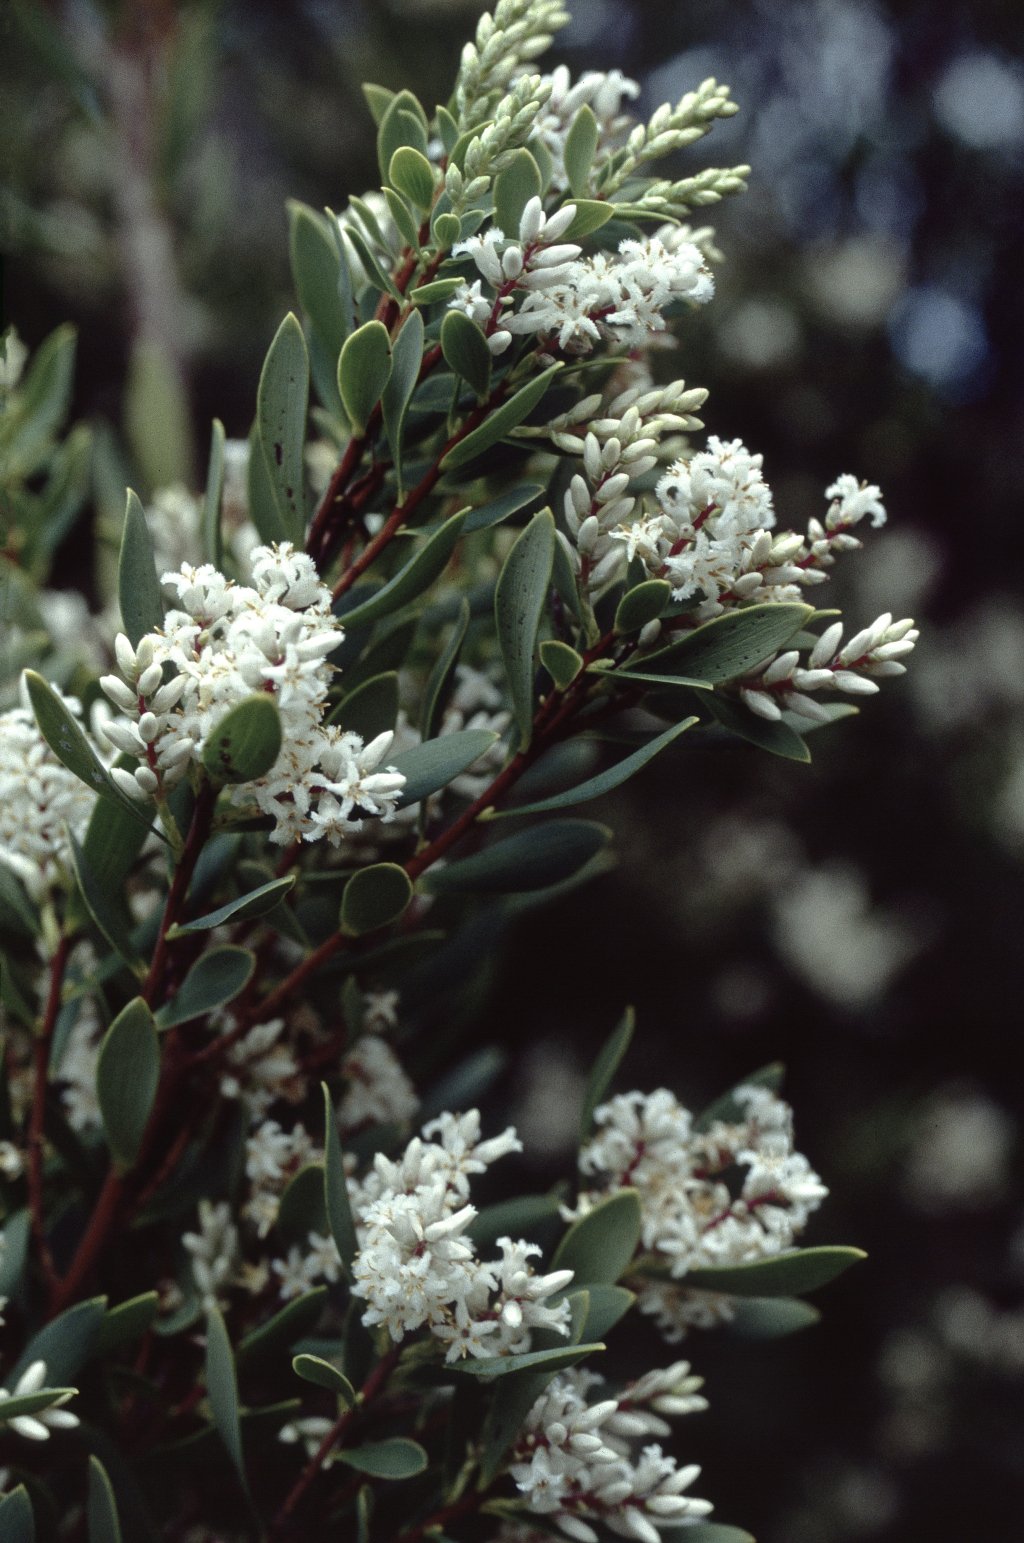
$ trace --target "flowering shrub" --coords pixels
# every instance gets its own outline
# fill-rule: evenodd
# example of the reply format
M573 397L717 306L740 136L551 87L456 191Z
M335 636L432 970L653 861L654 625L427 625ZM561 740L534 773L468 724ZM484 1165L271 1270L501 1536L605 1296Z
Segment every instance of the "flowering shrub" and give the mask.
M62 439L74 338L58 332L31 362L9 332L0 373L0 462L6 594L0 758L0 919L6 1096L0 1105L0 1291L5 1303L2 1537L87 1529L89 1540L342 1537L414 1543L426 1535L658 1539L684 1525L693 1543L733 1543L746 1536L691 1492L700 1471L665 1450L679 1419L707 1408L687 1361L605 1378L601 1353L634 1306L674 1345L695 1328L777 1337L817 1318L803 1298L860 1257L856 1249L800 1245L826 1187L797 1150L777 1066L762 1069L697 1117L670 1090L610 1092L634 1027L629 1011L596 1057L582 1116L579 1190L475 1206L473 1181L521 1145L514 1130L486 1133L476 1107L488 1077L449 1040L449 1081L418 1088L408 1071L426 1049L401 1004L418 970L465 972L465 928L527 896L537 903L602 871L611 831L570 811L704 734L806 762L805 737L904 670L915 627L885 614L853 634L803 598L885 513L878 489L839 475L804 535L780 530L759 455L712 435L699 448L704 391L652 373L671 321L713 298L714 231L682 222L745 184L746 167L658 181L645 164L700 138L734 106L713 79L638 125L623 107L639 89L620 74L531 73L565 15L556 0L502 0L466 46L452 99L429 119L414 95L368 85L384 184L336 217L291 205L292 262L304 322L288 315L268 351L247 447L214 426L205 496L163 489L148 510L129 492L118 566L119 619L68 620L45 587L50 554L82 504L83 430ZM603 742L626 753L589 777L564 750Z

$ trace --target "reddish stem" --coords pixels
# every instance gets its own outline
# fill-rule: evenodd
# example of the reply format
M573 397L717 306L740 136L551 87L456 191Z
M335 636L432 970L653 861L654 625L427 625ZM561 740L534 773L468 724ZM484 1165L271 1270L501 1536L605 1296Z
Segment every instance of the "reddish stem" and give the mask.
M218 792L205 778L196 799L190 828L182 855L177 864L166 904L152 961L142 993L147 1005L151 1006L161 984L168 950L167 932L178 920L186 902L188 891L197 861L211 829Z
M43 1022L34 1044L34 1086L29 1128L29 1191L33 1231L36 1237L45 1276L50 1290L55 1286L57 1278L52 1256L46 1234L43 1210L43 1132L50 1051L57 1018L60 1010L63 979L71 941L62 935L50 965L50 977L47 1001Z

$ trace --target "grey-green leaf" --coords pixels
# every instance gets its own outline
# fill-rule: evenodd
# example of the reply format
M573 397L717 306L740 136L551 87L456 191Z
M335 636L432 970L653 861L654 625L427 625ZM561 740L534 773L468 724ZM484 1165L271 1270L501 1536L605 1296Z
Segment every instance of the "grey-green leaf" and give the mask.
M133 490L129 489L118 564L118 590L123 629L134 648L142 637L163 627L164 612L151 537L140 500Z
M528 149L521 148L512 152L505 166L494 180L494 223L513 241L517 239L521 217L527 203L532 197L539 196L542 190L541 172L534 157Z
M582 1330L590 1341L602 1340L636 1302L636 1294L626 1288L608 1283L590 1282L586 1288L588 1306Z
M349 1278L358 1246L350 1206L342 1152L335 1113L326 1083L322 1083L325 1111L325 1196L330 1229L344 1269Z
M248 505L250 517L264 543L281 542L289 538L289 532L280 512L269 469L261 447L260 426L257 419L252 425L248 439L249 447L247 482Z
M365 435L370 418L388 383L392 370L392 354L389 334L381 321L371 319L349 335L341 351L338 367L338 384L345 409L356 435Z
M31 1213L26 1207L8 1215L4 1222L4 1247L0 1254L0 1295L9 1298L13 1296L20 1282L27 1258L31 1226Z
M175 996L156 1013L156 1024L162 1030L191 1020L225 1005L236 997L248 983L255 968L255 956L249 950L225 944L204 954L193 965Z
M651 579L640 583L624 595L617 609L614 623L615 631L621 635L640 630L649 622L658 618L664 610L671 596L671 585L665 580Z
M37 672L27 669L24 676L33 710L42 735L57 758L93 791L117 803L148 828L152 821L151 813L144 810L116 788L87 741L79 723L57 694Z
M423 742L434 738L439 730L449 685L453 677L462 645L470 620L470 606L464 596L460 604L460 610L451 634L435 664L427 683L421 708L420 731Z
M573 195L582 197L587 191L590 170L598 144L599 129L596 117L589 105L584 104L577 112L569 129L564 146L563 155L566 174Z
M426 741L389 759L388 764L407 778L396 807L401 808L418 801L445 787L483 755L500 737L493 730L462 730Z
M280 717L275 703L264 693L255 693L239 703L227 713L210 737L203 753L203 766L217 783L242 783L258 779L271 770L280 752L282 737Z
M404 90L393 97L379 121L377 143L379 169L382 183L388 181L391 162L396 150L404 145L410 144L425 154L428 144L426 119L422 107L412 92ZM371 103L371 110L375 111L382 98L378 97L375 103Z
M294 1174L287 1184L281 1198L275 1224L278 1234L286 1248L296 1244L305 1251L311 1230L323 1236L328 1228L325 1201L325 1177L322 1165L308 1164Z
M641 1207L637 1190L628 1188L616 1192L598 1204L586 1215L572 1225L561 1241L552 1260L551 1270L570 1269L574 1271L573 1286L586 1286L592 1282L614 1284L624 1272L634 1257L641 1233Z
M803 763L811 763L811 754L804 740L789 724L778 720L768 720L753 712L741 703L712 692L702 698L702 705L706 705L714 718L736 736L776 755Z
M398 671L391 670L372 677L360 684L344 698L329 716L326 723L358 734L367 745L380 734L395 729L399 705Z
M81 847L72 833L68 830L68 839L76 880L87 909L95 925L132 972L141 977L145 974L146 966L134 944L126 923L111 903L96 877Z
M479 1253L483 1253L494 1245L498 1237L508 1234L512 1236L530 1236L532 1229L558 1215L558 1202L551 1194L520 1197L492 1205L481 1210L467 1229L467 1236L471 1238Z
M800 1299L787 1297L742 1298L733 1303L733 1316L729 1323L729 1332L741 1338L758 1339L772 1339L779 1338L815 1325L822 1317L818 1309Z
M831 1281L867 1256L861 1249L839 1246L822 1246L793 1252L742 1265L691 1270L685 1278L688 1287L742 1296L792 1296L815 1290Z
M622 1018L602 1047L595 1061L586 1085L580 1120L580 1138L581 1144L588 1140L592 1132L594 1110L603 1102L617 1070L630 1044L635 1028L635 1010L631 1006L626 1008Z
M275 908L295 885L295 875L268 882L215 910L170 930L167 936L172 937L209 930L232 921L237 923L257 919Z
M302 203L290 199L287 204L290 224L290 258L293 277L300 302L334 365L350 328L339 289L340 254L330 226L323 216Z
M282 1308L267 1322L254 1330L241 1341L236 1352L236 1366L244 1371L272 1355L289 1349L314 1327L323 1310L328 1294L326 1286L319 1286L292 1301Z
M203 543L206 560L221 570L223 561L223 536L221 519L225 462L225 432L223 424L217 417L212 420L211 441L203 515Z
M79 1302L49 1322L31 1338L7 1376L5 1386L14 1387L28 1366L39 1359L46 1363L48 1376L55 1386L65 1387L73 1384L81 1368L90 1357L105 1316L106 1297L100 1296Z
M430 163L421 151L410 145L398 147L392 156L389 169L389 179L393 187L405 196L425 214L429 212L433 203L435 187L433 170Z
M15 1489L0 1498L0 1535L5 1543L35 1543L35 1530L33 1510L25 1484L19 1484Z
M690 717L679 722L606 771L571 789L538 802L499 812L495 818L534 814L562 809L599 797L619 786L644 767L686 730L698 722L697 717Z
M149 1291L127 1300L106 1312L93 1344L92 1353L95 1357L103 1358L122 1345L141 1339L158 1315L159 1309L159 1297L157 1291Z
M484 528L489 528L502 522L540 498L546 490L542 484L523 483L517 485L508 492L485 504L468 511L463 529L464 536ZM438 524L418 528L425 534L441 528Z
M351 936L360 936L391 924L404 912L412 896L412 885L404 869L395 863L380 863L358 870L346 885L342 898L340 918L341 930Z
M366 1443L357 1448L336 1451L336 1458L357 1470L383 1479L398 1480L411 1478L426 1470L428 1460L426 1451L417 1442L405 1437L396 1436L381 1441Z
M296 1374L307 1381L337 1394L351 1409L356 1404L356 1392L347 1378L330 1362L312 1354L300 1354L293 1359L292 1366Z
M542 824L492 845L475 855L426 873L420 883L429 893L519 893L546 888L572 876L606 846L612 834L608 827L596 822L568 819Z
M136 997L115 1017L102 1042L96 1073L96 1091L107 1143L115 1162L123 1169L130 1169L134 1163L155 1101L160 1074L160 1045L152 1013L141 997Z
M308 404L309 364L305 341L298 319L290 311L280 325L264 362L257 394L257 418L261 448L281 518L290 539L299 547L303 542L306 518L304 486L304 450Z
M555 526L551 511L546 509L539 512L524 529L509 552L497 582L495 594L495 618L498 641L507 676L516 721L520 731L520 749L528 749L532 738L533 710L534 654L538 627L550 585L555 543Z
M437 579L450 561L468 512L463 510L449 518L394 578L371 598L345 616L346 628L362 627L411 603Z
M482 401L489 394L493 360L482 330L464 311L450 308L445 315L441 330L441 344L444 357L451 370L465 380Z
M520 424L539 403L555 375L563 366L558 362L526 384L510 399L494 410L482 423L454 445L439 464L442 471L451 471L473 460Z
M0 1401L0 1426L7 1424L19 1416L36 1414L65 1401L67 1395L77 1395L78 1390L74 1388L62 1388L48 1387L33 1393L18 1395ZM5 1536L0 1532L0 1540Z
M88 1543L121 1543L121 1530L113 1487L105 1469L97 1457L91 1454L89 1458L89 1476L87 1509Z
M711 1523L699 1523L686 1528L686 1543L756 1543L755 1537L742 1529L729 1525L710 1522Z
M686 676L716 684L742 677L764 659L784 646L804 625L813 612L813 608L797 603L772 604L765 603L728 613L702 625L683 638L654 653L634 657L638 668L660 674ZM629 672L631 660L626 662L622 673Z
M464 281L457 278L446 278L417 286L409 291L407 298L416 306L423 307L431 305L439 301L449 299Z
M408 405L417 383L422 362L424 329L422 316L416 310L409 314L393 346L391 356L391 372L381 395L381 406L384 429L392 451L400 492L403 486L402 473L402 433Z
M539 651L541 662L552 678L557 689L564 690L577 676L584 663L582 656L571 646L558 640L546 640L540 643Z
M206 1323L206 1378L207 1392L214 1424L226 1447L244 1487L246 1483L242 1450L236 1370L231 1347L224 1321L218 1309L212 1308L208 1313Z
M576 204L576 214L561 239L567 242L575 242L595 231L613 218L614 210L608 202L576 198L572 201Z

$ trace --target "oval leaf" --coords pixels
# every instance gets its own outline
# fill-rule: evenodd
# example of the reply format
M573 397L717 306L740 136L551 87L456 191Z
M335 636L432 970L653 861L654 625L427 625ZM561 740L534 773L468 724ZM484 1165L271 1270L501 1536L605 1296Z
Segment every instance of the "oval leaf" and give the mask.
M46 1363L48 1376L55 1386L65 1387L73 1384L80 1370L91 1357L105 1316L106 1298L101 1296L77 1303L49 1322L30 1339L13 1368L8 1373L5 1384L9 1389L15 1386L27 1367L39 1359Z
M87 1511L88 1537L89 1543L121 1543L121 1530L113 1488L105 1469L97 1457L91 1454L89 1458L89 1477Z
M606 846L612 834L608 827L594 822L579 820L559 820L537 826L493 845L476 855L426 873L421 882L429 893L518 893L546 888L572 876Z
M563 150L563 159L566 175L573 195L582 197L587 191L590 170L598 144L599 129L596 117L590 105L584 104L577 112L568 131Z
M814 1325L822 1319L819 1310L800 1299L787 1297L769 1298L744 1298L733 1304L733 1316L729 1324L730 1332L742 1338L759 1339L780 1338Z
M861 1249L841 1246L822 1246L779 1255L773 1258L730 1267L703 1268L689 1271L685 1278L688 1287L742 1296L792 1296L815 1290L836 1278L867 1255Z
M558 1200L549 1195L522 1197L497 1203L480 1211L467 1230L467 1235L473 1242L479 1253L492 1247L499 1237L507 1234L513 1236L529 1236L533 1229L559 1215Z
M95 792L115 802L148 828L152 823L152 813L121 793L111 780L86 739L82 729L74 716L40 674L26 669L24 676L29 696L39 729L49 747L61 762Z
M614 1284L591 1282L587 1287L588 1306L583 1327L589 1341L602 1340L636 1302L636 1294L626 1288Z
M541 661L551 676L557 689L564 690L577 676L584 663L582 656L569 645L557 640L546 640L541 643L539 649Z
M35 1527L32 1505L25 1484L20 1484L8 1494L0 1497L0 1535L5 1543L35 1543Z
M153 1015L141 997L136 997L115 1018L103 1040L97 1065L96 1092L108 1146L115 1161L123 1169L129 1169L134 1164L155 1099L160 1075L160 1046Z
M356 435L365 435L370 418L390 378L392 366L390 337L382 321L372 320L360 327L347 338L341 351L338 367L338 385L346 412Z
M144 1335L159 1314L159 1297L157 1291L150 1291L127 1300L106 1313L93 1345L93 1354L101 1359L122 1345L134 1342Z
M493 359L481 328L463 311L451 309L445 315L441 330L441 344L444 357L451 370L466 381L479 398L484 399L489 394Z
M571 789L538 802L498 812L492 818L501 818L558 810L601 796L619 786L641 769L686 730L699 721L695 716L681 721L608 770Z
M505 166L494 180L494 222L510 239L515 240L518 235L520 220L526 205L531 198L540 195L542 190L542 176L536 161L529 150L521 148L512 152Z
M406 908L412 896L412 885L403 867L392 863L380 863L360 870L348 882L342 896L340 920L341 930L351 936L360 936L388 925L398 919Z
M495 617L497 634L511 694L515 718L520 730L520 749L527 750L532 738L534 669L533 661L538 625L546 602L554 558L555 526L550 509L545 509L533 517L518 538L509 553L498 579L495 594Z
M280 752L282 740L280 716L275 704L267 694L259 693L245 699L227 713L211 736L203 752L203 765L212 778L219 783L242 783L258 779L271 770Z
M702 625L683 638L654 653L635 657L638 667L656 673L691 677L715 684L740 678L767 657L783 647L806 623L814 608L801 604L777 604L763 603L718 617ZM628 660L621 670L628 674L631 665Z
M325 1196L329 1226L346 1274L351 1279L351 1269L358 1247L349 1200L343 1155L338 1134L337 1120L326 1083L322 1083L325 1111L325 1155L324 1174Z
M26 1262L31 1231L31 1214L27 1207L6 1216L3 1229L4 1245L0 1253L0 1296L10 1298L18 1288Z
M441 471L448 471L467 464L493 445L521 423L538 404L546 392L554 376L563 366L559 361L524 386L509 400L492 412L483 423L456 443L440 462Z
M331 359L333 369L348 332L348 322L339 290L340 256L331 230L326 220L301 202L289 200L287 204L290 226L290 256L292 273L300 303Z
M580 1144L588 1140L592 1131L594 1110L602 1103L618 1068L630 1044L635 1026L635 1009L627 1007L621 1020L604 1044L595 1061L586 1085L580 1120Z
M422 152L410 145L398 147L391 159L389 170L389 179L393 187L407 198L424 213L430 212L434 197L434 174L430 163Z
M574 1271L573 1287L588 1285L592 1282L614 1284L632 1261L640 1238L642 1217L639 1195L635 1189L622 1189L604 1200L571 1226L556 1250L551 1265L551 1270L570 1269Z
M225 1005L236 997L248 983L255 968L255 955L244 948L227 945L212 950L201 956L192 967L175 996L157 1012L155 1020L159 1028L166 1029L191 1020Z
M614 626L616 633L625 634L640 630L649 622L658 618L664 610L671 596L671 585L665 580L651 579L640 583L624 595L616 611Z
M382 732L395 730L399 706L398 671L392 670L374 676L363 682L347 695L328 717L327 723L358 734L367 745Z
M370 599L346 615L345 625L352 628L363 627L397 610L413 601L437 579L448 564L462 530L467 511L460 511L445 522L399 573Z
M408 298L418 307L424 307L450 298L464 281L460 278L452 277L417 286L409 292Z
M236 1371L231 1347L224 1321L219 1311L214 1306L208 1313L206 1323L206 1386L213 1421L245 1488L246 1484L242 1451Z
M576 214L561 239L566 242L575 242L595 231L613 218L614 208L606 202L579 198L573 200L576 205Z
M118 592L123 629L134 648L142 637L163 627L164 611L151 537L141 502L133 490L127 491L127 507L122 533L118 567Z
M260 445L281 520L289 538L297 545L302 545L306 520L303 456L308 405L309 361L301 326L290 311L280 325L264 362L257 393L257 420Z
M403 808L443 788L480 758L500 737L492 730L464 730L424 742L391 758L388 764L407 778L396 807Z
M293 1359L292 1366L296 1374L307 1381L337 1394L351 1408L355 1407L357 1393L347 1378L329 1362L317 1356L308 1354L300 1354Z
M231 921L238 922L253 920L273 910L294 886L296 876L292 875L265 884L205 915L169 930L168 938L211 929Z
M289 1181L282 1195L275 1224L278 1233L286 1247L297 1243L305 1252L310 1232L314 1231L323 1236L327 1230L327 1219L325 1203L324 1170L321 1165L309 1164L297 1172Z
M407 408L417 383L422 362L424 326L420 313L413 311L407 318L393 346L391 357L391 370L381 396L382 417L385 431L392 453L400 491L402 487L402 432Z
M423 1472L428 1463L427 1452L416 1442L406 1437L393 1437L382 1441L367 1443L355 1449L339 1450L335 1453L336 1458L359 1471L384 1479L399 1480L411 1478Z

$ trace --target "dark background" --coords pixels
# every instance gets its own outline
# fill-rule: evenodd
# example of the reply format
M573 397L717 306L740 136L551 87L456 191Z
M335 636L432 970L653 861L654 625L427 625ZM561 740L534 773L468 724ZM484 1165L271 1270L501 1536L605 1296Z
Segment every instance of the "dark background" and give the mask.
M1024 249L1024 18L1018 4L887 4L858 0L569 1L575 18L543 65L621 69L643 83L644 113L713 74L731 83L742 112L678 160L680 167L750 162L751 193L704 214L726 255L714 303L680 329L681 348L657 367L711 388L707 427L762 451L783 526L823 511L822 490L842 470L882 483L891 523L840 566L829 594L858 628L884 609L917 616L924 633L906 679L888 683L857 719L814 735L809 769L744 749L678 751L592 812L616 827L619 868L555 907L522 915L498 952L478 1035L508 1053L492 1118L511 1110L529 1144L514 1182L538 1186L569 1170L582 1075L625 1002L636 1004L640 1027L621 1085L670 1086L696 1106L767 1060L785 1060L801 1146L833 1189L808 1241L858 1243L871 1259L821 1295L824 1324L786 1342L752 1346L718 1335L694 1335L683 1348L709 1380L711 1410L688 1425L679 1446L706 1466L697 1490L767 1543L1024 1538L1024 1205L1019 1146L1024 807L1024 611L1020 530L1024 474ZM132 418L130 356L144 334L162 342L170 403L192 435L155 447L115 437L143 481L198 480L213 413L239 438L249 429L261 356L291 298L284 198L337 207L376 181L372 125L358 89L362 79L415 89L428 109L447 96L461 45L480 8L437 0L311 0L306 5L62 7L5 14L0 51L0 222L5 315L32 346L67 317L81 328L76 411L119 429ZM60 553L54 584L90 589L88 518ZM129 239L131 176L142 187L153 242L140 253ZM666 1364L664 1346L644 1329L646 1365Z

